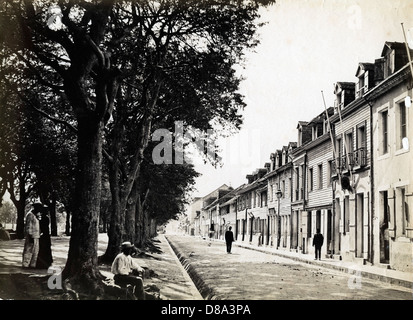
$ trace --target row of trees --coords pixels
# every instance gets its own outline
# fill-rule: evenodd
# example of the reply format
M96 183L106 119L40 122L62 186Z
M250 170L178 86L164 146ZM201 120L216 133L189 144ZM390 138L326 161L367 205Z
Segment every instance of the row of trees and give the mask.
M187 200L185 196L191 189L198 174L190 164L172 165L154 165L150 154L156 142L151 142L151 133L160 128L173 131L175 121L182 121L186 126L204 131L210 130L215 122L226 128L239 128L242 123L241 110L246 106L238 89L241 79L233 67L244 59L245 50L257 44L256 31L259 5L269 1L215 0L100 0L63 0L51 1L9 0L0 3L0 30L8 30L0 34L0 180L0 192L8 191L18 213L17 232L22 237L25 205L33 194L50 206L52 218L58 201L72 217L69 253L63 276L73 284L96 295L103 293L98 270L97 242L99 218L103 204L102 184L110 190L108 246L102 260L110 263L118 252L121 241L130 240L141 246L148 238L147 222L152 218L163 224L181 212ZM181 142L173 141L175 149L182 148Z

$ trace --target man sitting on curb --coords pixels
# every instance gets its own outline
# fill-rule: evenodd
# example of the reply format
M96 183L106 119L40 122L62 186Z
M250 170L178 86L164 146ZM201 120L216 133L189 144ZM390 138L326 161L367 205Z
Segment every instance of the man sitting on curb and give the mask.
M142 277L134 275L136 273L143 274L144 271L143 268L138 265L131 256L131 252L136 248L129 242L123 242L121 248L121 253L118 254L113 262L111 267L111 271L114 275L114 280L116 284L122 287L126 287L131 286L134 297L140 300L145 300L145 294L144 290Z

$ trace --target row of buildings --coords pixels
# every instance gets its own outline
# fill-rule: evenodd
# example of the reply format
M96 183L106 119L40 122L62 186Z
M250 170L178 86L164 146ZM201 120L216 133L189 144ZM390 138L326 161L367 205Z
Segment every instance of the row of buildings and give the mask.
M413 247L413 156L409 142L413 141L413 113L410 108L413 80L405 43L385 42L380 58L372 62L357 65L355 82L337 82L334 89L335 103L333 107L323 107L320 113L308 121L298 121L297 126L298 139L283 146L271 153L269 162L246 177L246 183L236 188L223 185L204 197L194 199L189 215L189 232L196 236L222 238L228 227L232 226L237 241L275 247L280 250L292 250L306 254L313 254L312 239L318 228L324 235L323 256L357 263L377 265L403 271L412 271Z

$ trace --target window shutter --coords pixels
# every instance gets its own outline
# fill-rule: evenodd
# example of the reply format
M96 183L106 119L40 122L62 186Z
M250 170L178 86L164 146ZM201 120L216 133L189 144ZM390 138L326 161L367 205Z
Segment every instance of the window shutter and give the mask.
M363 92L366 92L368 90L369 86L369 71L366 71L364 74L364 88Z
M395 192L393 188L389 188L388 191L388 210L387 208L389 215L389 236L393 238L395 237L396 226L395 221Z

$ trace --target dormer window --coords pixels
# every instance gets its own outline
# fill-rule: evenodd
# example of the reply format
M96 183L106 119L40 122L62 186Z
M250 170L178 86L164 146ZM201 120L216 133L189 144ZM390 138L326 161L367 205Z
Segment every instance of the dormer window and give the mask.
M318 123L315 123L312 127L312 140L315 140L319 137L323 135L324 131L323 124L322 122Z
M335 113L337 113L338 107L340 111L341 110L346 107L349 103L353 101L355 96L355 83L349 82L337 82L335 86L335 88L334 93L336 97L335 104Z
M404 42L385 42L382 52L381 56L384 60L384 69L383 67L384 75L384 79L390 76L399 70L403 67L409 62L408 57L406 50L406 46ZM409 49L411 54L413 53L413 50Z
M363 95L367 90L368 75L368 71L367 71L362 74L362 75L358 77L358 80L356 92L356 98L362 97Z
M395 51L394 49L392 50L388 50L385 56L385 66L384 70L385 74L385 78L386 78L395 72Z
M298 146L300 146L312 140L312 130L310 125L308 125L308 122L304 121L299 121L297 126L298 132L298 137L297 142L298 140Z
M344 93L345 92L340 90L339 92L335 93L336 97L335 104L335 108L339 108L340 110L343 109L343 103L344 99L343 97Z
M374 78L373 76L374 68L374 64L372 63L360 63L356 73L356 77L358 78L358 82L356 84L356 98L362 97L368 90L373 84L372 82Z

